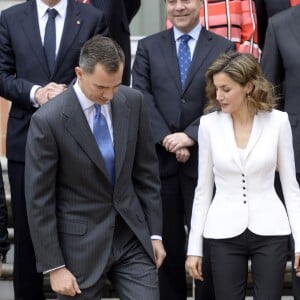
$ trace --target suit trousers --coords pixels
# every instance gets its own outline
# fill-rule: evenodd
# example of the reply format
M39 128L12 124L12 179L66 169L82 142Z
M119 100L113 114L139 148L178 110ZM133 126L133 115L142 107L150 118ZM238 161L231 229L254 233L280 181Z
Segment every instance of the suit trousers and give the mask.
M14 268L13 281L15 297L15 300L41 300L45 299L43 293L43 274L37 273L35 255L30 234L28 223L24 190L24 163L8 160L8 172L11 194L11 199L13 216L14 230Z
M288 242L289 236L261 236L253 233L247 229L240 235L232 238L224 239L208 239L211 255L211 263L216 299L219 300L227 299L234 300L245 300L248 270L248 260L251 259L251 271L253 280L254 294L254 299L259 300L281 300L284 271L286 266L288 251Z
M74 299L79 300L101 300L103 289L105 285L107 278L111 281L121 300L159 300L158 276L156 266L139 241L123 220L117 215L114 235L111 252L104 274L95 285L85 289L81 289L82 293L73 297L58 295L58 300ZM99 249L99 254L101 254L101 249Z
M163 242L167 255L159 271L160 297L161 300L186 300L187 296L186 275L185 267L186 251L186 232L185 227L190 227L190 222L192 206L197 179L186 175L180 168L178 174L171 176L161 177L161 192L163 208ZM212 281L208 279L196 289L203 298L200 299L210 300L208 293L212 288ZM206 269L210 270L210 265L205 263Z
M293 270L292 275L292 288L293 292L294 300L300 300L300 278L296 276L296 274ZM279 175L276 171L275 180L275 188L278 195L283 202L284 202L284 199L281 185ZM292 262L293 264L294 260L294 252L295 254L294 248L294 244L292 236L290 236L290 256L289 258ZM300 183L300 173L296 173L296 177L298 182L299 185Z

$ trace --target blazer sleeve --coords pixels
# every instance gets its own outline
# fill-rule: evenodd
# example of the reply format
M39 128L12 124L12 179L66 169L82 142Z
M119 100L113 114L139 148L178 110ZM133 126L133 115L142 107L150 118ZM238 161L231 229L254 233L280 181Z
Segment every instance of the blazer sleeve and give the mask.
M291 127L289 122L287 113L284 113L284 116L282 120L282 124L280 129L278 147L278 158L277 167L279 172L285 203L295 244L295 252L300 252L300 192L299 185L296 178L295 173L296 175L295 164L293 147L292 134Z
M210 204L212 200L214 183L212 151L210 140L209 125L205 116L200 119L198 139L199 148L198 153L199 160L198 161L198 180L195 192L192 211L191 226L188 243L187 255L198 256L203 256L203 234L206 218Z
M138 42L138 46L134 63L132 73L133 87L141 91L144 95L145 100L148 106L152 132L155 143L160 143L164 137L171 133L171 131L168 126L162 115L157 108L156 103L151 90L151 75L150 71L151 67L149 49L144 45L143 41Z
M46 120L38 112L32 117L27 139L25 173L25 189L26 205L30 230L36 256L37 264L37 271L42 272L56 268L65 264L62 252L58 241L56 213L56 192L55 187L58 158L58 151L56 143Z

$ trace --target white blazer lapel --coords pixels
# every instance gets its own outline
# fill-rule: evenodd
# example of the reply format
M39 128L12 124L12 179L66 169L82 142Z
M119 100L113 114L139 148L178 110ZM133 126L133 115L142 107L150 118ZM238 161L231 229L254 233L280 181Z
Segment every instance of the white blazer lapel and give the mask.
M244 169L240 159L240 157L236 143L234 134L233 123L232 119L230 114L220 112L221 116L221 133L224 137L228 145L234 159L234 160L241 170L244 171Z
M258 141L262 133L264 125L263 119L264 117L264 113L262 112L257 112L254 117L252 129L251 134L249 139L248 144L246 148L245 159L245 163L247 160L247 158L251 152Z

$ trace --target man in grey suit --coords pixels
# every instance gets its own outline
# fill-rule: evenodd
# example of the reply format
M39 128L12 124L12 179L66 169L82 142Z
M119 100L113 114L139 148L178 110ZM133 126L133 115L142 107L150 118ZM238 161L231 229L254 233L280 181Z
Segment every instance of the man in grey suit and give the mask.
M79 65L76 69L77 81L63 93L42 107L33 115L29 130L26 150L25 183L25 190L30 229L37 260L37 269L41 272L49 272L52 289L58 293L58 299L68 299L71 295L78 299L100 299L106 276L112 281L121 299L138 299L155 300L159 299L157 272L164 258L165 254L161 239L162 231L162 219L158 165L142 94L121 84L124 65L124 53L118 44L109 38L96 36L85 43L80 54ZM105 125L106 136L99 140L97 135L98 121L96 117L101 109L100 117ZM113 148L106 148L106 145L113 142ZM110 167L112 162L114 166L112 174Z
M222 37L207 31L199 22L199 15L203 0L178 0L172 1L166 0L167 16L174 26L170 29L155 34L144 39L139 42L132 73L133 79L133 86L143 92L150 111L151 126L159 162L162 187L161 191L163 207L163 239L168 255L159 273L161 300L186 300L185 261L186 256L185 252L186 236L184 224L189 226L195 187L197 182L198 166L198 147L197 140L199 119L202 114L206 99L205 92L205 73L209 65L223 52L234 49L234 44ZM205 282L197 282L196 288L197 299L214 300L214 295L210 278L208 253L204 256ZM186 65L181 70L179 65L180 47L185 45L182 39L188 37L187 44L191 61L188 69ZM182 84L183 78L182 73L186 74L186 80Z
M75 77L74 69L77 65L80 49L84 42L96 34L108 35L108 30L103 12L87 5L77 3L73 0L32 0L27 2L15 5L1 12L0 27L0 95L11 102L11 106L7 125L6 150L8 162L8 172L11 194L11 198L14 226L14 290L15 300L41 300L45 299L43 292L43 276L36 271L36 262L28 225L25 203L24 187L25 149L28 128L32 114L42 105L64 90L72 81ZM49 51L49 41L52 46L52 51Z
M300 23L300 5L287 9L277 14L270 18L266 34L266 39L261 62L263 70L267 78L274 86L279 99L278 104L279 108L288 113L291 125L293 137L294 152L296 168L296 177L300 185L300 104L299 100L300 88L300 35L299 31ZM296 277L293 271L293 292L295 300L300 300L300 278ZM276 179L275 184L277 191L282 194L281 187ZM292 248L291 254L294 255L293 246Z

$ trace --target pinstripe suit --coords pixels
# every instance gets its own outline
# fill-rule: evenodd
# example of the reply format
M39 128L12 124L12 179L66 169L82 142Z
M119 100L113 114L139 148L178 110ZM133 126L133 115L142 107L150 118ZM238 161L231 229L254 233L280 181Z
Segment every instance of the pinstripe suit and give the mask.
M129 255L134 257L136 263L142 261L139 265L148 264L155 271L150 283L157 288L157 278L150 235L162 235L161 202L160 204L158 165L141 94L125 86L121 86L111 102L115 155L115 172L116 176L114 189L110 184L104 162L84 114L72 87L62 94L39 109L33 116L29 131L26 156L26 195L29 223L37 259L37 267L40 272L64 265L74 274L83 293L75 299L100 299L100 294L92 288L103 283L103 275L107 273L123 294L133 283L124 284L115 276L114 269L125 275L131 271L131 265L122 266L123 258ZM131 299L158 299L158 296L137 295L129 297ZM143 280L144 273L138 279ZM135 249L128 249L128 244Z
M76 3L72 0L68 0L65 21L55 67L53 74L49 71L42 43L39 25L39 19L36 1L21 3L1 11L0 28L0 74L1 96L11 101L11 107L7 127L6 145L8 164L8 170L11 192L11 196L14 224L14 292L16 300L39 300L44 299L43 292L43 277L36 272L34 251L32 245L27 220L24 191L24 166L26 138L31 116L37 108L31 105L30 94L34 85L45 86L50 82L63 83L67 85L74 79L75 75L74 69L77 64L80 48L85 41L96 34L108 35L103 13L98 10L83 4Z

